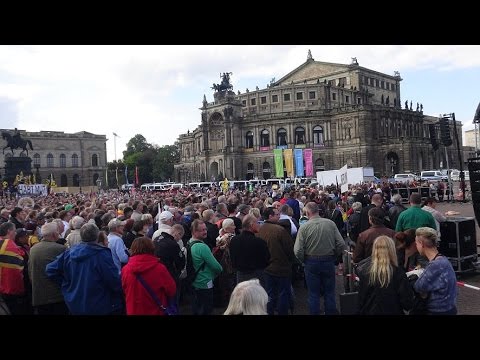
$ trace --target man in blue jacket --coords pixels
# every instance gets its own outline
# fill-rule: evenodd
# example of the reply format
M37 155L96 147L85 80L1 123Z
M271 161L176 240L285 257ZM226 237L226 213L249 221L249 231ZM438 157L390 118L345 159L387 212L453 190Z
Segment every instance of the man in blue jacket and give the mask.
M120 276L118 270L113 261L111 250L107 247L99 244L98 240L99 228L94 224L87 223L81 227L80 234L82 242L59 255L55 260L46 266L46 275L61 286L65 302L73 315L97 315L124 314L124 299Z

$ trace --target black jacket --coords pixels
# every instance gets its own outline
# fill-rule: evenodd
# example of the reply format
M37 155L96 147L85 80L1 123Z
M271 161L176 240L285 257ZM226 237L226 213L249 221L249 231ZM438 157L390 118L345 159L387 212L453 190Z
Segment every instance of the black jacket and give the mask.
M404 270L400 267L393 267L393 275L389 284L382 289L379 284L369 285L369 275L371 264L371 256L360 263L357 268L357 273L360 279L359 296L359 315L404 315L403 310L410 310L413 305L414 295L413 290L407 278Z
M266 241L256 236L252 232L244 230L241 234L233 237L230 243L230 257L233 268L242 272L247 272L264 269L268 266L270 259L270 253Z
M217 225L209 222L205 222L207 229L207 236L204 240L204 241L212 250L216 245L216 239L219 235L219 229Z
M173 237L169 233L162 232L160 236L153 240L155 248L155 254L160 260L167 268L172 277L177 281L179 277L181 271L185 265L185 259L184 254L181 250L178 244Z

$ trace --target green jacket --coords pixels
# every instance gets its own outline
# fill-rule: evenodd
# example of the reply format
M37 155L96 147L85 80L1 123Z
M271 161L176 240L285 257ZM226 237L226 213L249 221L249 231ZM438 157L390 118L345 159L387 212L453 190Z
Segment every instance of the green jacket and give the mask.
M191 248L191 254L194 267L196 271L205 261L205 266L202 271L201 269L198 273L195 280L193 281L192 286L197 289L209 289L208 283L212 280L212 288L213 286L213 279L219 275L223 270L222 266L220 264L215 258L212 253L210 249L204 242L194 244ZM189 239L189 243L197 239Z
M418 206L413 205L405 211L401 212L397 220L395 231L397 232L406 230L411 228L416 229L420 227L429 227L436 230L437 229L435 221L433 217L429 212L425 211Z

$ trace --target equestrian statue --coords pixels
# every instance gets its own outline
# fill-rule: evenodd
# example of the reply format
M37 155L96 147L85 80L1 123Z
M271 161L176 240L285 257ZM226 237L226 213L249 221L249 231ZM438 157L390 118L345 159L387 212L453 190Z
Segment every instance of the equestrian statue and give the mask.
M14 149L20 148L23 151L19 154L26 152L26 153L28 157L28 152L27 145L29 145L31 151L33 148L31 141L22 139L20 134L17 129L16 127L15 130L15 134L12 136L10 133L6 132L2 132L2 138L7 141L7 145L3 148L2 152L4 155L4 150L8 148L10 148L13 156L14 152Z

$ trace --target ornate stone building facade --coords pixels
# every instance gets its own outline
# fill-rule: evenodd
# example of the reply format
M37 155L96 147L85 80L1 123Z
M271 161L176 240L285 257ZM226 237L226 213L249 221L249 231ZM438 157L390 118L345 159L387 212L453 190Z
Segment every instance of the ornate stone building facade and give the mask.
M26 140L30 140L33 146L33 150L28 149L28 155L32 160L32 171L35 175L38 167L38 172L42 180L47 179L52 173L57 185L63 187L74 186L72 187L97 185L97 180L101 180L105 185L104 176L107 162L106 153L106 135L98 135L83 131L71 134L55 131L28 132L24 130L19 130L21 137ZM5 164L4 160L6 156L11 156L11 151L6 149L0 158L0 165L2 176ZM0 139L0 143L3 149L7 144L4 139ZM14 133L14 129L2 129L1 132L5 131L12 134ZM20 150L15 150L14 156L19 156Z
M428 124L434 124L436 139L440 142L438 118L425 115L421 104L401 100L400 83L402 79L397 71L393 76L361 67L354 57L349 65L315 61L309 50L307 61L277 81L273 80L266 88L234 94L230 81L230 73L224 73L222 83L214 86L214 102L207 102L205 95L201 112L201 124L192 132L180 135L178 139L181 156L180 162L175 165L176 179L181 182L198 181L211 181L225 176L229 179L269 178L275 176L273 149L313 149L313 172L340 168L347 163L349 167L372 166L377 176L439 168L446 167L444 146L433 151ZM447 149L450 168L458 165L454 145ZM461 121L456 121L461 143ZM453 122L449 125L453 131Z

